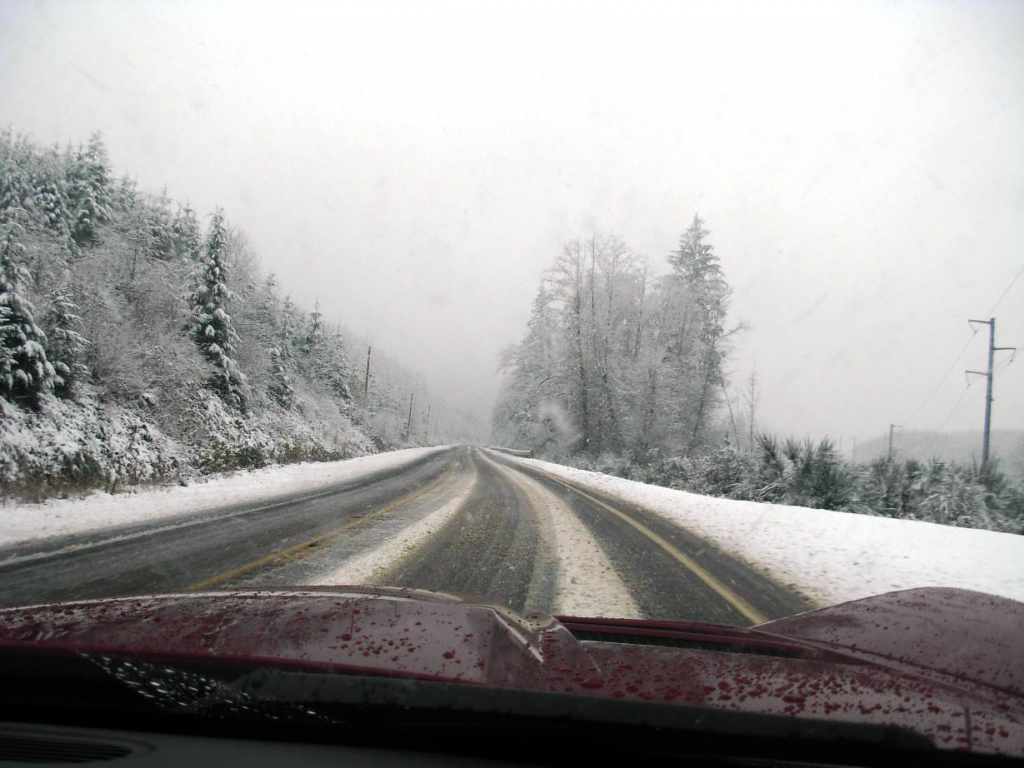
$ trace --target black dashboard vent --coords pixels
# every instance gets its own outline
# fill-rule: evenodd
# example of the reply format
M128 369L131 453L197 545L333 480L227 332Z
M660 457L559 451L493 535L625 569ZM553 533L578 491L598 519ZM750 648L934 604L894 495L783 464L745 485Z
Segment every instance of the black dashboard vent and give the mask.
M92 762L107 761L130 755L132 750L122 745L70 739L48 738L0 732L0 764L7 763L36 764L83 764Z
M800 658L802 654L789 649L750 643L731 643L717 639L707 639L681 634L636 634L586 629L570 628L571 632L578 640L582 641L683 648L752 655L772 656L786 658Z

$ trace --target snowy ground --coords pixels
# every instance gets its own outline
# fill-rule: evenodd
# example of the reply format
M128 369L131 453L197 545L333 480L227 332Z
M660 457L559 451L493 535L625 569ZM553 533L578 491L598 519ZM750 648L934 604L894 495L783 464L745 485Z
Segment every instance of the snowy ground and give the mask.
M324 463L310 462L216 476L185 486L168 486L138 489L133 492L112 495L97 491L82 499L51 500L38 504L21 504L7 503L0 507L0 546L148 521L155 521L199 512L213 508L258 501L272 502L276 498L303 492L311 492L368 474L405 465L431 453L444 450L447 446L394 451L341 461Z
M930 586L966 588L1024 601L1024 537L1010 534L830 511L708 497L530 459L511 459L606 493L661 514L769 574L784 585L792 585L812 599L827 605L901 589Z

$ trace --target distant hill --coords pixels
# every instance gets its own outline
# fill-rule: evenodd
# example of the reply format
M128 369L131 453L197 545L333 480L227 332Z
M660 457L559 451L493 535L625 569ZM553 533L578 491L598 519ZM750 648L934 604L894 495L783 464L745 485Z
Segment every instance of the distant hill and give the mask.
M982 438L981 432L944 432L917 430L897 430L894 437L894 449L900 457L927 460L933 457L949 461L955 461L968 463L973 460L980 461ZM991 454L999 459L1002 469L1008 474L1024 479L1024 430L994 430L991 435ZM856 462L867 462L874 458L886 455L888 448L888 434L857 444L855 458Z

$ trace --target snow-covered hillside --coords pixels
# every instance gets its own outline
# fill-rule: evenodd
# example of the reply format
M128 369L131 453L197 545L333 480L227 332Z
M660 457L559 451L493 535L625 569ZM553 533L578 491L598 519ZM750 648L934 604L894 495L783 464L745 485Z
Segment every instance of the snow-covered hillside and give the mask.
M334 308L304 310L261 267L252 245L219 207L208 218L163 194L150 195L111 168L101 136L65 150L39 146L30 137L0 128L0 497L29 500L143 483L172 482L203 474L299 461L340 459L474 434L475 414L429 387L425 378L376 349L342 328Z

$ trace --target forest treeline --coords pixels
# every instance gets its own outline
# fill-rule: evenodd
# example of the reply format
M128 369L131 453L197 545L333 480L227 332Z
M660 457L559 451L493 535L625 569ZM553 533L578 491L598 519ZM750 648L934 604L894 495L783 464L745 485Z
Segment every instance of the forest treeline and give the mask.
M709 495L935 522L958 526L1024 533L1024 492L1019 481L1010 481L994 461L982 468L969 463L888 457L857 465L846 460L828 439L813 444L755 433L756 378L748 382L746 423L740 407L733 408L726 369L732 336L743 328L728 322L729 287L703 221L696 215L668 259L666 274L658 274L617 236L598 235L566 242L540 283L524 339L504 352L500 363L506 379L493 414L494 438L503 445L533 449L537 456L628 478Z
M431 394L421 376L374 350L370 378L366 381L366 343L326 320L319 306L307 311L283 294L272 274L263 274L251 245L220 209L203 218L188 204L142 191L130 177L115 178L100 135L79 146L43 147L8 129L0 133L0 475L5 492L40 496L63 490L186 477L193 473L287 461L346 457L393 447L480 434L474 415Z
M724 391L723 363L731 330L725 328L729 289L702 222L697 216L682 237L679 250L670 255L671 274L655 278L644 261L615 236L595 236L566 243L543 280L534 301L525 339L503 353L501 364L507 376L492 420L497 441L513 445L526 445L547 456L618 454L651 451L691 454L712 448L720 437L719 411Z

